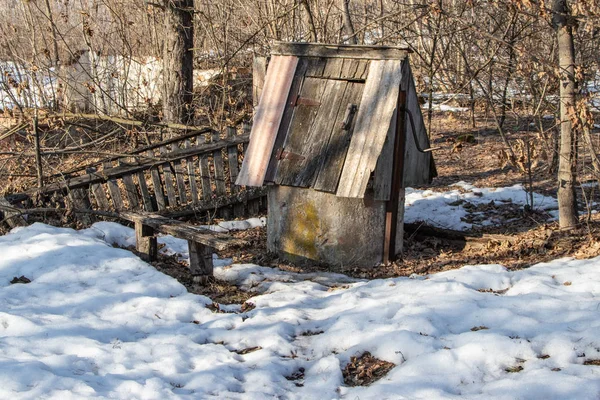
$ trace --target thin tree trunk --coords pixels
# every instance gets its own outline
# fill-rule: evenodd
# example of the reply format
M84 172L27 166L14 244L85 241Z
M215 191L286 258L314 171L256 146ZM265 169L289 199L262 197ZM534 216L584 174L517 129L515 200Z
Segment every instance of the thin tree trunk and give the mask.
M38 110L36 106L33 122L34 140L35 145L36 161L36 168L37 182L38 188L43 187L43 175L41 155L40 148L40 138L38 126Z
M45 0L45 4L48 15L48 19L50 23L51 27L51 32L53 49L52 60L52 66L55 68L54 73L58 75L60 61L58 45L57 31L53 16L53 15L49 0ZM52 97L52 107L55 111L58 107L56 93L54 85L51 85Z
M574 112L575 100L575 85L574 66L575 62L573 30L568 18L569 10L566 0L553 0L553 24L557 34L560 74L560 105L561 125L559 159L558 182L559 224L561 228L574 228L578 223L577 203L575 190L576 176L576 149L577 143L576 136L571 123L570 114Z
M502 128L506 119L508 89L512 78L515 66L515 53L514 46L517 38L515 33L516 23L516 18L513 17L511 23L511 36L509 42L508 50L509 54L507 70L502 94L501 105L501 114L499 124Z
M349 0L342 0L343 11L343 15L344 27L346 32L347 38L351 44L358 44L350 14L349 9Z
M165 0L165 34L163 48L163 120L168 123L189 123L193 115L192 104L193 76L193 20L194 0Z
M316 28L315 24L308 0L301 0L301 2L304 7L307 14L308 22L310 30L311 36L311 40L316 43L318 40Z

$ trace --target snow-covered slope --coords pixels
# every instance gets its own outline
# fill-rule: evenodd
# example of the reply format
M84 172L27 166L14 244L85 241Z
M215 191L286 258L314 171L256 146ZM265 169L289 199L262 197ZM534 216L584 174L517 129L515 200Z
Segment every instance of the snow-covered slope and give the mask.
M497 265L472 266L427 277L346 282L342 287L330 288L333 277L292 275L252 265L225 265L216 269L217 276L233 281L250 281L262 293L251 300L257 308L244 313L214 313L205 307L211 299L187 293L184 287L125 250L114 247L99 237L99 229L80 231L35 224L0 238L0 399L77 399L100 398L135 399L201 399L205 398L262 399L280 398L287 399L419 399L488 398L499 399L598 399L600 395L600 366L584 365L585 360L600 359L600 258L582 261L563 259L512 273ZM344 387L341 370L351 357L366 352L397 365L387 376L368 387ZM285 379L304 367L306 373L302 382ZM23 275L32 280L29 284L9 284L10 279ZM257 346L261 348L243 355L237 352Z

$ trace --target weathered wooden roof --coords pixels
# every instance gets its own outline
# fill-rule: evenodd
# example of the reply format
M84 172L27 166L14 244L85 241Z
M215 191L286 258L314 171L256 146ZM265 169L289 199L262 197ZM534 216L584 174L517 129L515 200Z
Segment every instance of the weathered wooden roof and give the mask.
M265 80L265 84L256 114L246 157L236 183L240 185L261 186L266 183L308 188L333 193L339 196L361 198L372 181L377 200L389 199L397 109L401 92L406 92L406 108L410 110L416 131L415 137L407 129L404 174L404 183L417 184L429 183L433 170L430 153L419 153L413 143L416 137L422 150L429 146L407 57L408 50L395 47L323 45L299 43L280 43L275 45ZM412 129L407 117L407 128Z

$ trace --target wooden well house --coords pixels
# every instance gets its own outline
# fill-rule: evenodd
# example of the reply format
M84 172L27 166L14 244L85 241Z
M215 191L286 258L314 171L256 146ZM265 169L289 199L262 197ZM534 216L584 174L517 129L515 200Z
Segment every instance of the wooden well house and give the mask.
M375 265L392 261L402 248L404 204L404 187L428 184L436 173L408 59L409 50L396 47L329 45L302 43L276 43L273 48L254 122L246 155L236 184L250 186L268 186L268 249L291 261L311 261L340 266Z

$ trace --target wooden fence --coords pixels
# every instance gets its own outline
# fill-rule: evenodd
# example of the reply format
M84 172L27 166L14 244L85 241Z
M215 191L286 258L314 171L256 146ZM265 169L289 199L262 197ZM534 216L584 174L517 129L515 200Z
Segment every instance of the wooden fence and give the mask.
M235 182L249 141L249 125L244 125L239 129L230 126L223 134L209 128L190 132L178 137L136 150L126 157L107 159L87 169L86 173L48 184L40 189L33 189L25 193L10 197L13 204L20 203L25 208L35 198L37 207L64 207L76 210L93 210L119 212L127 210L134 211L156 212L173 217L197 214L210 211L211 215L227 218L256 214L265 203L263 187L256 189L237 186Z

